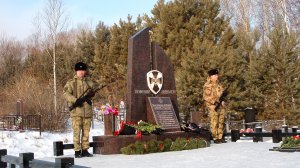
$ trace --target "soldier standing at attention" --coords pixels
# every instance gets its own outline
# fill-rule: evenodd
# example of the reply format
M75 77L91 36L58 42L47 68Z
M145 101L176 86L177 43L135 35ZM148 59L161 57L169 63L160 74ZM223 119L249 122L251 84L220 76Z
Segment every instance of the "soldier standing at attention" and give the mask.
M204 85L203 88L203 97L205 101L207 107L209 111L210 121L210 128L214 142L215 143L222 143L223 141L223 132L225 113L225 102L221 102L221 106L219 110L217 112L215 109L217 103L219 103L218 101L221 95L224 90L222 86L219 83L219 71L216 69L212 69L208 71L209 78L208 76L207 81Z
M79 105L74 108L70 111L71 121L72 119L73 139L75 155L75 158L88 157L94 156L88 152L89 146L89 135L93 113L92 108L92 103L91 99L94 95L94 94L88 97L90 98L80 102ZM93 81L89 80L86 76L87 72L87 66L84 62L79 62L75 64L75 69L76 75L72 79L68 81L64 87L63 94L68 103L73 104L77 101L78 104L78 98L83 95L86 94L88 89L93 89L97 86Z

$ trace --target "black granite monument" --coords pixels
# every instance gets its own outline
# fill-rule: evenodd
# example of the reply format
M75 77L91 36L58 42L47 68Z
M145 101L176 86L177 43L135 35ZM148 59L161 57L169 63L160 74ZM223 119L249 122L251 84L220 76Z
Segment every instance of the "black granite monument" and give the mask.
M128 90L127 105L126 121L137 122L140 120L148 121L146 108L147 109L146 103L148 97L165 97L170 99L172 103L173 113L174 113L173 120L178 120L176 121L177 131L179 127L178 121L179 117L175 81L174 72L173 66L169 58L165 54L162 48L155 42L150 42L149 28L144 28L129 39L128 50L128 77L127 84ZM149 120L154 121L153 118Z
M178 137L186 138L195 137L202 137L209 141L210 134L205 132L201 133L192 133L180 131L179 118L175 82L174 72L172 64L169 58L165 54L162 48L156 42L150 42L149 28L144 28L129 39L128 50L128 54L127 99L126 122L137 122L141 120L152 123L161 125L166 131L160 135L150 134L142 137L139 141L146 141L155 140L162 141L168 138L174 140ZM120 153L121 148L135 142L137 140L135 135L120 135L118 136L108 135L102 136L94 136L93 139L94 143L104 144L101 146L95 146L93 152L95 154L113 154Z

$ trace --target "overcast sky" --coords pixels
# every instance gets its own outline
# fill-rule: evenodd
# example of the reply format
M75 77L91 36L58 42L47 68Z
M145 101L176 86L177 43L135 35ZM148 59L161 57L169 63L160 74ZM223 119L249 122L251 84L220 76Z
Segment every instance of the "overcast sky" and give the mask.
M126 20L129 13L133 18L134 22L139 13L141 16L145 13L151 16L151 11L154 7L157 1L158 0L63 0L65 11L69 14L70 20L69 28L75 28L79 24L88 23L94 26L100 21L103 21L105 24L110 26L119 21L119 19ZM5 35L9 37L13 37L19 40L23 40L27 37L32 33L34 29L33 22L35 16L45 8L47 0L0 0L0 35Z

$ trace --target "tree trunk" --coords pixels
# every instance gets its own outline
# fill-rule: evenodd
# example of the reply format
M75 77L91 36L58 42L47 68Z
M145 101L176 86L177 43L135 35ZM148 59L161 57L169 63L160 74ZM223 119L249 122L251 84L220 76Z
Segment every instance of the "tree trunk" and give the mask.
M56 42L54 42L53 47L53 79L54 83L52 84L54 84L53 88L54 98L54 109L56 115L57 113L57 90L56 85L57 87L56 76Z

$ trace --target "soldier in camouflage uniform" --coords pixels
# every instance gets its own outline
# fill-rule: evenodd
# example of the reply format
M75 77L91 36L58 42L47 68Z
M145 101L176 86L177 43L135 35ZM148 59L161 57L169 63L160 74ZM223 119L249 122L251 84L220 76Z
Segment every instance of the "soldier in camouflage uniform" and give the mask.
M92 117L93 115L92 106L92 102L90 99L85 101L79 106L73 109L70 113L71 118L72 122L73 136L74 149L75 153L75 158L86 157L92 157L93 155L88 152L89 144L89 135ZM78 98L84 93L86 93L87 89L94 89L96 86L96 84L87 78L85 76L87 72L87 65L82 62L77 62L75 66L76 75L72 79L68 81L64 87L63 94L68 103L74 104Z
M210 128L214 142L216 143L220 143L224 142L223 139L223 132L225 113L225 102L221 102L221 109L220 107L218 111L215 111L216 103L218 103L218 101L221 95L224 90L223 88L218 82L219 75L217 74L219 73L217 69L213 69L209 71L208 72L209 77L207 78L207 82L204 84L203 89L203 97L205 101L207 107L209 111L210 121Z

